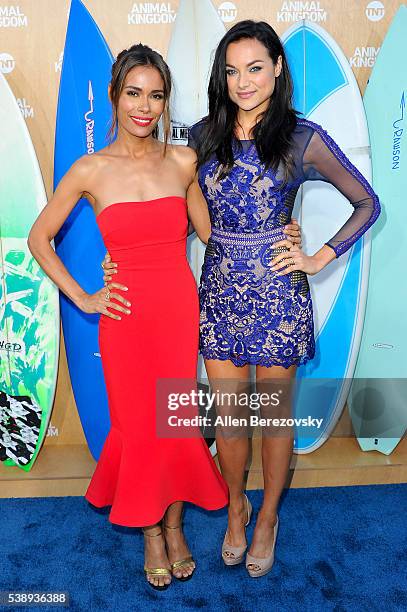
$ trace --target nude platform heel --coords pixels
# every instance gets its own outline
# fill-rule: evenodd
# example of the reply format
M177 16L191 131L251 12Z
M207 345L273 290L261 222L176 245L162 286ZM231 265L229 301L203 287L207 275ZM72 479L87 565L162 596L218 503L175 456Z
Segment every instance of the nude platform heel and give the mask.
M225 565L229 566L233 566L238 564L243 561L244 554L247 548L247 543L245 546L237 547L232 546L226 543L227 532L226 531L222 547L222 557ZM252 506L246 494L244 494L246 501L247 521L246 519L245 528L250 522L252 511Z
M278 515L277 520L274 526L274 537L273 541L272 550L269 556L265 558L261 558L255 557L247 553L246 556L246 568L249 574L252 578L264 576L266 574L270 571L273 565L274 561L274 553L276 542L279 522ZM248 566L251 565L255 565L259 569L250 569Z

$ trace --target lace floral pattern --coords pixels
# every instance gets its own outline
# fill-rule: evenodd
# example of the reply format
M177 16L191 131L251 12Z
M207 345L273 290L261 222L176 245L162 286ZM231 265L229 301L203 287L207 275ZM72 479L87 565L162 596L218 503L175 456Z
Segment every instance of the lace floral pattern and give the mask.
M214 229L206 251L199 291L200 301L200 352L208 359L230 360L237 366L252 363L266 366L279 365L288 367L294 363L304 363L315 354L313 329L312 304L306 275L300 272L278 277L269 267L273 257L272 243L283 238L281 233L265 238L261 237L251 241L239 241L230 234L226 238Z
M294 364L303 364L315 355L312 303L307 277L302 271L279 276L270 269L273 254L284 249L272 250L273 241L284 239L283 226L289 222L298 188L306 180L322 180L332 183L349 199L355 211L348 221L328 244L334 249L337 256L346 251L374 222L380 211L378 199L367 182L321 127L305 120L300 120L293 134L293 173L286 185L281 179L280 169L275 173L260 162L254 141L233 142L235 164L227 177L217 181L218 163L216 158L212 158L199 169L198 179L208 205L212 228L212 234L206 251L199 289L200 303L200 351L205 358L230 360L236 365L255 364L267 366L280 365L286 368ZM195 146L202 127L202 121L191 129L190 146Z

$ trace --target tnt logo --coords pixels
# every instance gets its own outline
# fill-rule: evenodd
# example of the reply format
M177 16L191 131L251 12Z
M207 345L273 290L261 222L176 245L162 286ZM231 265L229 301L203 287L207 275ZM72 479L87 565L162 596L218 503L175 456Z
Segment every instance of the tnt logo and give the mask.
M385 13L385 8L382 2L378 1L379 0L374 0L368 4L365 11L366 15L369 20L374 22L379 21L384 17Z
M231 23L236 19L237 15L237 9L234 3L229 1L225 1L220 5L218 9L218 13L224 23Z
M15 61L13 57L9 54L7 53L1 53L0 56L0 70L3 74L7 74L12 72L15 67Z

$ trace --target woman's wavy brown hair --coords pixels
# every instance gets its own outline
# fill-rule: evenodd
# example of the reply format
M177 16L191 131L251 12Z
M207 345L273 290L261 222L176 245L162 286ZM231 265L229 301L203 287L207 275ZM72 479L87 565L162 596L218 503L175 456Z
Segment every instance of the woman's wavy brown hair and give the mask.
M165 104L163 114L164 140L165 152L170 134L170 120L169 103L172 85L172 80L170 71L168 66L161 55L156 51L146 45L140 43L132 46L128 49L121 51L118 55L112 67L110 86L110 98L112 105L112 117L107 137L110 143L116 138L118 124L117 113L118 102L123 89L126 77L130 70L137 66L150 66L156 69L162 78L164 86L164 96ZM158 138L159 132L158 124L153 131L153 137Z

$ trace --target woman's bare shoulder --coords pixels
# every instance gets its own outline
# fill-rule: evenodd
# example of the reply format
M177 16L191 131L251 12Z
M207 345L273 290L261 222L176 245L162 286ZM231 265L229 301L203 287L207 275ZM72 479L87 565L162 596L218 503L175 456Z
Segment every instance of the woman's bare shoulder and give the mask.
M72 165L71 169L78 173L87 173L93 170L96 170L106 164L107 158L105 155L100 154L100 152L97 152L90 155L86 154L82 156Z
M196 162L197 158L196 153L193 149L187 146L181 145L167 145L170 147L169 151L176 161L185 167L195 167Z

